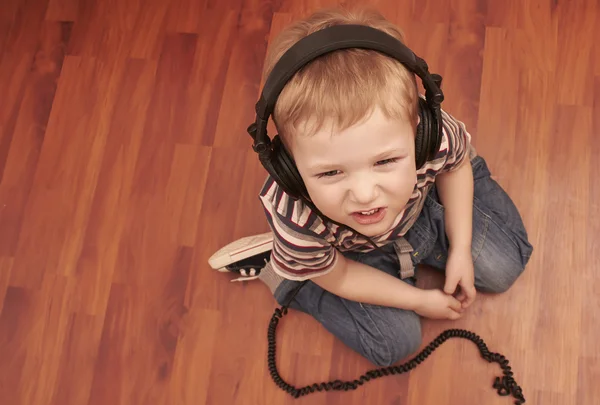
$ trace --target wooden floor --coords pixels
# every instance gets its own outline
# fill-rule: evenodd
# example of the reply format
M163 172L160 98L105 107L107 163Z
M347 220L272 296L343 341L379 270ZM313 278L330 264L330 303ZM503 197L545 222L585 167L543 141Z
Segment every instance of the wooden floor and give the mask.
M499 397L490 385L499 368L482 360L472 342L449 341L410 374L376 380L352 392L316 393L296 401L275 386L267 370L267 325L276 304L262 283L229 283L230 275L212 272L206 261L215 250L236 238L268 230L256 195L264 177L245 130L253 118L266 42L288 22L332 1L233 0L1 0L0 15L0 405L403 404L512 404L510 397ZM482 336L491 349L507 356L529 404L596 404L600 395L600 350L595 340L600 334L600 180L600 2L593 0L380 0L371 3L405 30L410 46L444 77L445 109L467 123L477 148L521 210L536 251L525 274L509 292L500 296L480 296L465 318L458 322L424 322L424 343L449 327L469 328ZM293 312L281 321L277 361L286 380L297 386L325 380L356 377L372 367L333 338L309 317Z

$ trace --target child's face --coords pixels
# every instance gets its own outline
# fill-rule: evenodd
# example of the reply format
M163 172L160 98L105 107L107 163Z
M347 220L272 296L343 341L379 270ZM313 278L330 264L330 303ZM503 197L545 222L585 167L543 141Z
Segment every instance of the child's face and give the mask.
M413 191L416 180L416 174L414 150L414 130L409 121L388 120L378 107L368 119L343 131L333 134L325 128L312 136L292 136L291 151L309 193L316 207L326 216L367 236L376 236L389 230L397 217L403 210Z

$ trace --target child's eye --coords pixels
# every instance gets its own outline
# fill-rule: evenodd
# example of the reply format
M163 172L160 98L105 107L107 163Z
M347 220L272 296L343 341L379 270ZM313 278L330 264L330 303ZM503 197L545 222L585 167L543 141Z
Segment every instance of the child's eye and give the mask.
M394 163L399 160L397 159L399 158L391 158L383 160L377 162L376 165L380 165L378 166Z
M318 174L317 177L319 178L328 177L332 177L336 175L340 171L336 170L331 170L333 171L330 171Z

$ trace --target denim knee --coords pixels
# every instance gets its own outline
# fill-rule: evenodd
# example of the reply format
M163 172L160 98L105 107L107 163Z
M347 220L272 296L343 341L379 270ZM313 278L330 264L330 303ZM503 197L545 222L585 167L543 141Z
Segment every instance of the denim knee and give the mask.
M477 259L474 264L475 270L475 285L479 291L493 293L503 293L509 290L523 272L525 268L525 264L521 260L517 260L509 256L504 256L497 254L488 254L484 251Z
M483 230L473 237L476 250L474 254L475 285L477 289L483 292L498 293L507 292L524 271L532 253L532 247L526 239L519 237L518 233L507 227L497 222L492 218L481 213L479 208L475 207L476 211L481 214L475 216L479 228Z
M406 318L403 323L398 325L392 330L388 329L387 330L379 329L378 337L374 337L365 345L366 349L362 354L372 363L378 367L384 367L392 365L416 352L420 348L422 341L422 335L419 315L413 314L416 316L410 322L410 327L407 327Z

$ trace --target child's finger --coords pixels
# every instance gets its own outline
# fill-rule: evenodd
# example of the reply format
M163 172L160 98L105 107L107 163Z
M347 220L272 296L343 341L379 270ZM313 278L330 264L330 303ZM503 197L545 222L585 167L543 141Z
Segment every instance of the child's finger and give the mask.
M452 297L449 297L449 304L448 304L450 308L456 311L459 311L459 313L462 309L461 303L456 299Z
M448 275L446 279L443 290L446 294L452 294L455 292L458 285L459 281L458 277L453 275Z
M465 294L465 299L466 300L462 301L463 308L467 308L469 306L474 302L476 295L476 290L474 286L475 285L469 285L471 286L461 288L461 294Z

